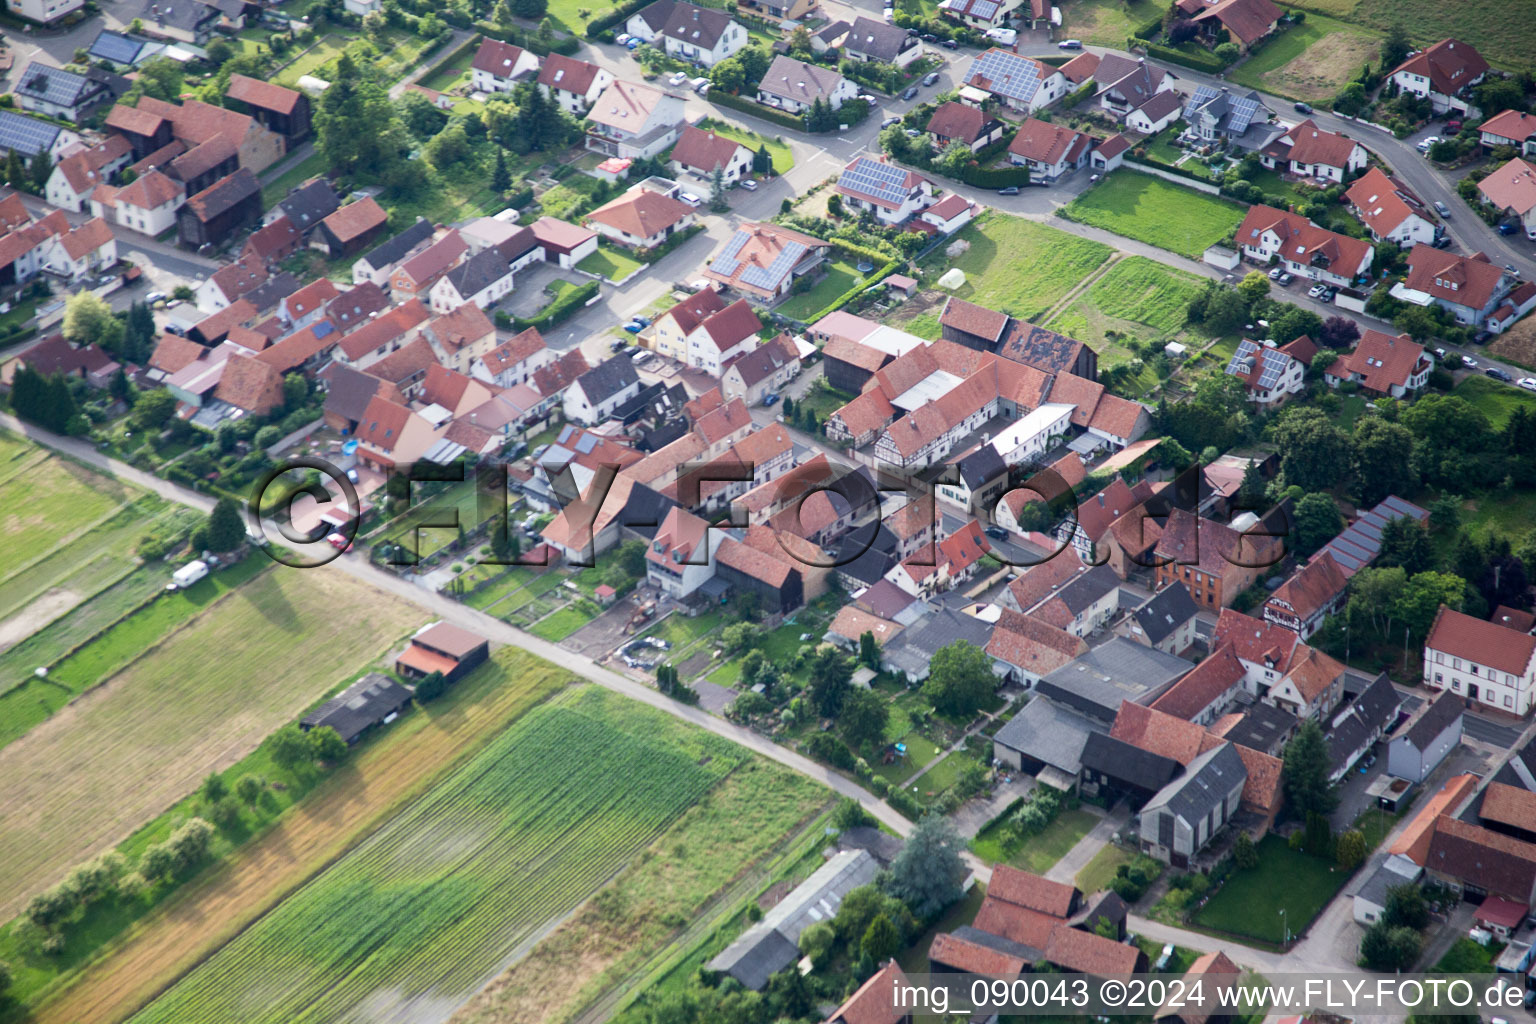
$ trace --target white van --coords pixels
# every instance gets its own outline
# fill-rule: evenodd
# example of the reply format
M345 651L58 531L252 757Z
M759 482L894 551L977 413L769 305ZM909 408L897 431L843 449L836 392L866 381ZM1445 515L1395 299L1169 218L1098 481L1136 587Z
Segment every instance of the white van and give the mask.
M991 28L985 32L985 36L1005 46L1012 46L1016 43L1018 34L1013 28Z
M177 570L173 574L173 582L166 588L173 591L186 588L209 575L209 567L203 560L195 560Z

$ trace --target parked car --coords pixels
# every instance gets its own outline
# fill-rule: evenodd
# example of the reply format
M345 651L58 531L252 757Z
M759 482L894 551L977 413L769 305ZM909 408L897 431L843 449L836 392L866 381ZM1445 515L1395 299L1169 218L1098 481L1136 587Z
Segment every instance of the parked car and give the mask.
M1525 390L1536 391L1536 378L1528 377L1523 377L1518 380L1518 386Z
M1493 337L1492 332L1485 330L1477 332L1473 338L1473 342L1477 344L1484 344Z
M904 130L907 136L914 139L919 138L923 133L916 129L908 128Z
M1430 136L1418 143L1416 148L1422 153L1427 154L1433 144L1442 140L1437 136Z
M1322 301L1332 303L1336 297L1337 293L1337 289L1330 287L1325 287L1322 297Z
M1294 281L1294 276L1287 272L1282 272L1277 280L1282 287L1287 286Z
M610 348L612 352L617 352L622 350L628 346L628 342L622 339L615 339L611 344Z
M1446 123L1446 130L1452 135L1461 133L1464 123L1460 120L1448 120Z
M915 99L918 94L918 89L915 85L907 89L902 95L902 99L908 101Z
M901 118L898 116L892 116L884 119L881 123L882 130L891 126L901 123Z
M688 192L680 192L677 198L686 204L696 208L702 205L700 197Z
M1475 359L1470 356L1463 354L1461 357L1461 362L1464 367L1471 368L1476 368L1480 365Z
M931 86L937 83L939 79L939 75L938 72L931 72L923 78L923 85L927 86Z
M1307 103L1298 101L1293 106L1297 112L1309 115L1313 113L1313 108Z
M758 182L754 179L745 179L740 183L742 188L748 191L756 191L758 187Z
M1443 362L1447 359L1448 355L1447 350L1442 347L1435 347L1434 352L1438 359Z
M167 297L166 293L158 291L152 291L145 296L145 303L152 306L156 303L164 301Z
M1451 218L1451 212L1447 205L1442 201L1437 200L1433 202L1434 208L1441 217L1447 220Z
M772 393L770 392L763 397L762 403L764 407L770 407L778 402L780 397L777 393Z
M1497 229L1500 234L1508 236L1516 233L1518 229L1518 225L1512 221L1508 221L1498 225Z
M933 43L938 41L936 36L931 33L922 33L920 37L924 42Z
M1517 278L1521 276L1521 270L1513 265L1506 263L1504 266L1505 271Z
M1488 367L1484 372L1486 376L1503 382L1510 383L1515 380L1510 374L1498 367Z
M1308 297L1316 299L1320 299L1326 291L1326 287L1320 284L1314 286L1308 290Z
M642 43L640 39L631 37L625 45L628 50L633 51L639 48Z
M634 322L630 322L624 326L623 330L631 334L637 334L644 329L642 325Z
M1007 532L1002 528L995 526L987 526L984 531L987 536L998 541L1005 541L1009 538Z
M689 80L686 72L682 71L677 71L669 79L669 83L673 86L678 86Z
M953 50L957 49L958 45L956 41L952 39L946 39L941 41L939 45L945 48Z
M1016 186L1009 186L999 190L998 195L1011 196L1020 195L1020 188Z
M1278 281L1279 278L1283 271L1281 267L1276 267L1271 269L1268 275L1271 280Z
M1454 243L1449 235L1441 235L1432 243L1432 247L1439 249L1447 249Z
M627 45L631 38L631 35L627 33L621 33L615 37L615 43L622 46Z
M1058 48L1065 50L1081 50L1083 45L1081 41L1077 39L1066 39L1058 43Z
M868 93L859 93L855 98L872 105L879 103L877 97Z

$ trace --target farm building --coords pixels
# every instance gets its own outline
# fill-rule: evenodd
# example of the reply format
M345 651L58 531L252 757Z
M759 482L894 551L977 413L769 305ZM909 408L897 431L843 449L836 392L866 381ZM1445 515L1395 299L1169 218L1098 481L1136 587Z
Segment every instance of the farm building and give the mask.
M396 671L409 678L416 679L425 677L435 671L441 672L447 682L453 683L488 658L488 641L462 628L441 621L425 627L414 636L409 644L396 660Z
M414 694L411 689L379 673L370 673L302 719L299 726L305 731L328 726L334 729L347 744L353 744L372 728L390 721L408 706Z

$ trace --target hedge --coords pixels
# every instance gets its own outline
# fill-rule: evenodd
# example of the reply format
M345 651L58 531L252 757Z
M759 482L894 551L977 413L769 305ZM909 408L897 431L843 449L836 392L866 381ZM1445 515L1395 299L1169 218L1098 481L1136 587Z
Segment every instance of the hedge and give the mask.
M1156 39L1163 29L1163 18L1159 17L1150 20L1134 31L1133 36L1138 39L1149 41Z
M1198 54L1155 44L1149 42L1146 46L1146 56L1214 74L1222 71L1228 66L1211 54Z
M968 165L962 171L960 180L973 187L995 189L1007 187L1021 187L1029 185L1031 181L1029 168L1020 166L1012 166L1004 168L991 168Z
M545 332L567 319L582 307L599 292L599 282L591 281L574 288L566 290L541 312L539 316L533 319L513 318L514 329L520 331L533 327Z
M843 238L832 237L828 240L832 248L848 256L856 258L862 258L873 264L879 265L890 261L894 258L889 254L855 243Z
M780 111L724 91L711 90L708 99L715 104L736 109L789 129L804 132L806 128L803 118Z
M654 0L625 0L606 13L594 18L586 24L586 38L595 41L597 36L604 31L627 21L629 17L650 4Z
M886 277L895 272L901 261L893 260L888 262L868 279L854 286L804 322L808 324L813 324L841 308L866 290L875 286Z

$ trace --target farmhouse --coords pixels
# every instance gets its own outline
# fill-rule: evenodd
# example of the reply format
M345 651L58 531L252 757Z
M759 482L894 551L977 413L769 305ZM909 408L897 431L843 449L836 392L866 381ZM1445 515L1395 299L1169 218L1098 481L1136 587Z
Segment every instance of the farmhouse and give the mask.
M1248 773L1235 745L1224 743L1198 756L1186 766L1184 774L1166 785L1140 811L1140 837L1143 851L1178 868L1185 868L1239 809Z
M419 630L395 662L396 671L407 678L420 679L434 672L441 672L447 682L453 684L488 658L489 645L487 640L457 626L441 621Z
M300 728L307 732L317 728L330 727L349 745L354 744L372 728L391 722L408 707L413 697L413 690L380 673L372 672L300 720Z
M1473 46L1458 40L1449 38L1440 41L1410 57L1390 73L1390 79L1402 90L1430 100L1433 112L1438 115L1453 111L1466 114L1471 106L1470 96L1472 87L1482 82L1490 67Z

